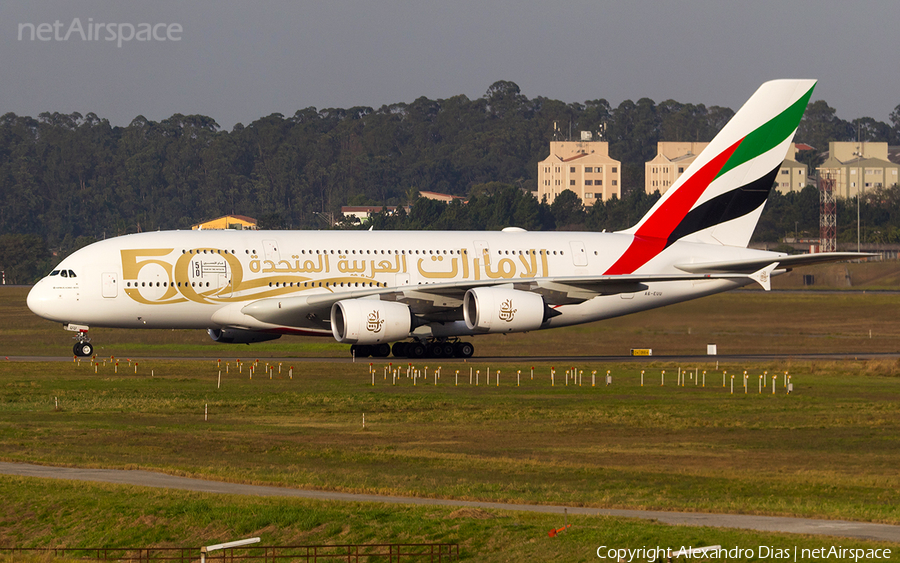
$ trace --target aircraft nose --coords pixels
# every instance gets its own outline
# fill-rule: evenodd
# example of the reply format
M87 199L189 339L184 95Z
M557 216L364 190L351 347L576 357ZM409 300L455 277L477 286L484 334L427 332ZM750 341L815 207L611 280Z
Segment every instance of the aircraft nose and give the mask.
M43 318L51 320L56 320L52 315L52 306L51 297L46 279L42 279L29 291L26 302L29 309L35 314Z

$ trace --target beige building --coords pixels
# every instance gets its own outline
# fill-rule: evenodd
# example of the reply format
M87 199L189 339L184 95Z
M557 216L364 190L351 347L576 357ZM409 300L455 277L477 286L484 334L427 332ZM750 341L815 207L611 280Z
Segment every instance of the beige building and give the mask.
M650 161L645 163L645 192L651 194L658 190L663 195L668 189L683 173L709 143L705 142L658 142L658 154Z
M257 220L246 216L236 215L227 215L215 219L198 224L192 225L192 230L220 230L224 229L247 230L257 230Z
M834 180L834 194L839 197L854 198L861 192L890 187L898 183L898 174L900 174L900 166L888 160L888 144L883 142L829 142L829 156L821 166L817 168L820 178Z
M538 164L538 200L546 197L547 203L552 203L561 192L567 189L573 191L581 200L585 206L590 206L597 202L610 199L614 195L621 200L621 163L609 157L607 142L582 140L584 141L554 141L550 143L550 155Z
M662 195L682 175L709 143L705 142L658 142L658 153L654 159L645 163L645 192L651 194L658 190ZM807 166L796 161L797 146L792 143L789 148L787 155L776 177L775 186L781 193L803 190L807 182Z
M792 143L777 175L775 181L775 188L784 195L790 192L801 191L807 185L808 175L808 166L797 161L796 158L797 149L796 145Z

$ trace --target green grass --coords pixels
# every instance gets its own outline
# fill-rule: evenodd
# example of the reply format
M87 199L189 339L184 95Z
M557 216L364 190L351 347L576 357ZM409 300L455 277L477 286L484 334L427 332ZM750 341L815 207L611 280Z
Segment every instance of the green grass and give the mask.
M288 380L286 364L279 379L235 374L231 364L219 390L217 362L142 361L137 377L124 365L116 376L110 363L95 370L86 363L2 363L0 371L0 458L8 461L118 468L142 468L229 481L355 492L526 503L809 516L900 523L900 480L895 469L900 461L900 367L892 361L721 366L734 374L750 369L750 394L730 393L708 364L707 386L675 387L677 365L582 365L584 386L564 385L565 368L557 366L556 386L550 387L549 366L537 365L535 381L530 381L530 365L507 363L493 365L491 386L484 385L488 365L470 364L481 372L479 387L468 385L467 363L444 366L438 386L433 385L434 364L426 382L401 378L395 386L379 364L374 388L366 364L303 363ZM790 371L796 392L788 397L778 379L777 394L758 394L758 374ZM601 384L607 368L613 372L613 386ZM591 370L597 370L599 387L590 387ZM659 386L661 369L667 369L666 386ZM522 386L517 388L515 371L523 370ZM454 386L454 370L461 369L460 386ZM646 370L644 387L639 386L641 368ZM496 369L501 369L501 385L496 387ZM208 404L210 421L203 420Z
M551 539L547 532L563 526L564 516L509 511L370 503L323 502L298 499L244 497L123 486L55 481L50 488L40 479L0 476L0 492L6 508L0 516L0 545L23 547L177 547L198 546L251 537L260 537L262 545L285 545L405 543L459 543L462 560L483 562L522 561L586 562L598 560L596 552L601 545L610 548L672 547L713 545L758 550L760 546L791 550L795 547L811 549L826 545L860 548L897 548L888 543L710 528L676 526L621 518L568 515L569 530Z
M713 363L681 364L682 369L708 370L706 386L674 386L678 365L648 359L647 364L576 364L584 372L584 386L565 385L565 366L557 366L557 386L550 387L549 365L538 363L534 382L527 377L532 362L514 359L522 354L620 355L635 347L652 347L655 354L701 354L714 341L722 354L896 352L900 328L895 296L879 294L769 294L744 290L610 321L551 331L474 339L479 355L509 356L507 361L444 362L440 384L433 385L433 372L443 362L429 359L429 380L386 382L380 370L373 388L366 363L294 362L294 379L286 379L291 356L346 356L346 347L325 339L290 338L248 347L215 344L201 331L133 331L91 329L99 356L143 357L137 376L123 359L116 374L110 361L94 370L88 363L0 361L0 459L56 465L148 469L179 475L291 487L429 497L580 506L770 514L900 523L900 365L897 361L779 362L720 366L737 375L735 395L730 395ZM268 543L460 542L469 561L588 561L599 545L820 545L827 540L771 534L670 526L610 518L571 517L576 527L559 538L547 538L546 530L562 525L558 516L490 511L468 514L442 508L227 497L113 486L0 477L0 546L195 545L259 534ZM32 315L24 305L27 288L0 288L3 355L69 355L69 333ZM234 358L284 357L281 377L234 373ZM756 393L759 373L790 371L796 393L786 396L779 380L776 395ZM164 361L151 356L211 355L208 361ZM486 368L502 369L501 386L485 385ZM468 385L468 367L482 371L478 387ZM750 371L750 393L744 396L739 374ZM223 360L223 386L218 390L216 357ZM612 387L601 384L608 368L614 376ZM597 370L598 387L590 387L590 371ZM523 370L522 387L515 387L515 371ZM461 369L459 387L453 385L454 370ZM658 386L664 368L667 385Z

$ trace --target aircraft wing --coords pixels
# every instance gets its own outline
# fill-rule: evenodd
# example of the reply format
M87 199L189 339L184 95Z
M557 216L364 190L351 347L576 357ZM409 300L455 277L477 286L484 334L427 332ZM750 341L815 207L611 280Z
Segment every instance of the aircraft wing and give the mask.
M349 291L302 296L260 299L242 307L241 312L261 322L284 326L326 329L330 328L330 311L333 304L342 300L367 298L399 302L407 305L416 314L430 321L462 320L461 308L466 291L473 288L495 286L537 293L543 296L546 303L551 306L581 303L597 296L639 292L648 289L647 283L677 281L696 281L720 279L759 280L750 273L694 273L641 275L577 276L447 282L383 288L369 288Z
M752 273L772 264L776 264L777 268L782 269L824 263L867 258L877 256L877 254L848 252L823 253L798 255L786 255L746 260L715 262L706 262L676 265L675 267L683 271L696 274L705 273L713 274L722 273Z

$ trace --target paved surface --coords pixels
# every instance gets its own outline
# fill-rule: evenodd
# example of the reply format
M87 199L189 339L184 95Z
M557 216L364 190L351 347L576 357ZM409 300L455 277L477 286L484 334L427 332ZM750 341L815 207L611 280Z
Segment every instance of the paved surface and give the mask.
M437 505L562 514L566 509L570 514L599 515L656 520L671 525L705 526L803 534L834 536L878 540L900 543L900 526L844 521L765 516L606 509L544 505L531 505L389 496L292 489L281 487L237 484L180 477L140 470L83 469L0 462L0 474L133 485L221 494L289 497L331 501L372 502L417 505Z
M450 364L460 363L511 362L554 362L562 364L573 362L605 362L609 363L650 362L749 362L783 361L788 360L827 361L893 359L900 359L900 352L877 353L861 352L846 352L848 353L812 354L807 353L785 354L710 355L630 356L496 356L492 357L478 356L465 360L457 358L445 358L435 359L423 358L417 359L389 357L385 358L358 358L355 363L366 365L370 362L378 364L430 361L441 361ZM252 356L261 361L302 363L315 362L353 363L351 357L274 357ZM219 356L130 356L130 359L142 362L153 361L214 361L218 358L230 361L235 355L228 356L219 354ZM0 361L27 362L73 362L73 356L2 356ZM101 360L109 356L97 356ZM90 361L86 357L81 361Z

